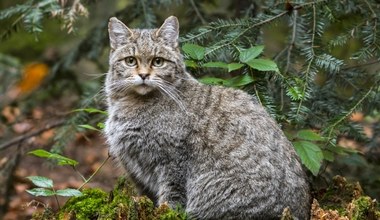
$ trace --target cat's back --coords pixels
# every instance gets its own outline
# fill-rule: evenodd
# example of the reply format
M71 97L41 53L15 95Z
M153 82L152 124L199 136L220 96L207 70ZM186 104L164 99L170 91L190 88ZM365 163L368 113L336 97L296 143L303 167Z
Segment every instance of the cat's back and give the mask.
M196 149L194 153L195 163L201 166L195 166L193 172L194 176L189 183L189 189L194 189L189 192L188 208L191 213L193 209L201 213L207 213L211 216L218 216L218 210L213 210L214 204L224 205L227 210L239 203L241 207L228 214L243 219L252 216L266 218L278 216L287 205L300 217L307 216L309 207L309 199L308 195L309 189L305 174L293 147L277 124L256 99L241 90L191 83L191 98L189 102L194 114L192 144ZM208 218L206 215L201 218ZM197 216L197 212L192 214Z

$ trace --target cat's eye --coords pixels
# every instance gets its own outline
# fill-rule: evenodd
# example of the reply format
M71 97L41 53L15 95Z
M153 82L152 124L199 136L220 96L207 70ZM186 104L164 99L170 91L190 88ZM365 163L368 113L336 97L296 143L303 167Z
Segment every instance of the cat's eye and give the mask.
M132 57L126 57L125 60L126 64L131 67L132 67L137 65L137 61L136 58Z
M152 65L156 67L160 67L163 66L164 63L164 59L159 57L157 57L152 60Z

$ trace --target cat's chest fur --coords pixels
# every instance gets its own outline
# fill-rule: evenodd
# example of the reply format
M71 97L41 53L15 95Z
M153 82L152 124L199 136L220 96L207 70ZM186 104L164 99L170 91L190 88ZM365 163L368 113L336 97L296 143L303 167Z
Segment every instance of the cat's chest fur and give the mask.
M110 116L106 124L106 132L110 145L110 154L120 160L131 176L154 188L161 170L164 166L172 161L177 160L187 154L187 150L184 142L190 131L189 119L185 113L179 109L173 109L164 101L155 101L157 102L140 105L135 105L115 106L110 109Z

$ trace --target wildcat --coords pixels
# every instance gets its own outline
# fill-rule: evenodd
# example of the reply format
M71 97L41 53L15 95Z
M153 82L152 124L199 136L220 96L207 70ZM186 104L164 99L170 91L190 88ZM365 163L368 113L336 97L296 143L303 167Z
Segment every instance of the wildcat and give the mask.
M159 29L130 29L115 17L109 20L109 33L111 50L109 61L110 67L106 77L105 86L109 112L105 132L110 147L109 151L112 156L117 159L137 186L141 194L147 195L157 204L168 203L171 207L182 206L191 217L197 219L278 219L285 207L290 207L292 213L299 219L308 219L310 204L309 185L299 160L292 146L276 123L255 99L243 91L217 86L204 85L196 81L185 69L185 65L178 46L179 25L176 17L170 16Z

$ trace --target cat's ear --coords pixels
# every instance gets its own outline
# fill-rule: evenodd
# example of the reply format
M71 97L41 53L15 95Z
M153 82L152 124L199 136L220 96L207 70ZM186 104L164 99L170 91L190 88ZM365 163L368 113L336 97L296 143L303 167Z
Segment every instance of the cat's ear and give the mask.
M109 35L111 48L114 49L115 49L121 45L125 44L128 40L128 38L132 37L133 33L125 24L116 18L115 17L111 17L109 21L108 26Z
M168 41L175 46L179 45L178 44L179 29L179 25L178 20L175 16L171 16L166 19L161 27L157 30L156 35L157 37L161 37Z

